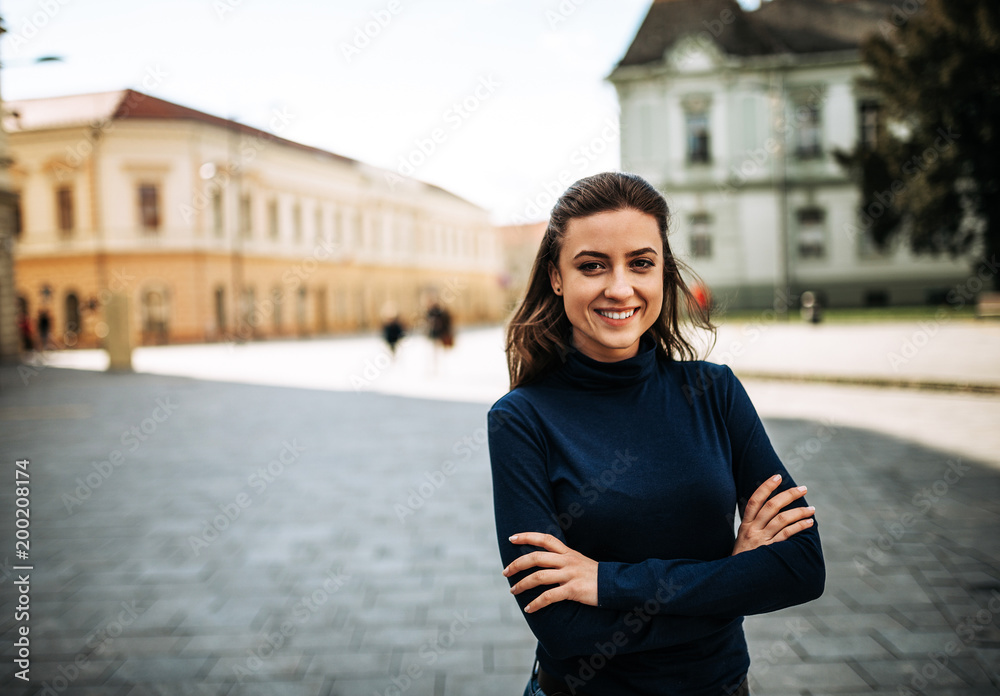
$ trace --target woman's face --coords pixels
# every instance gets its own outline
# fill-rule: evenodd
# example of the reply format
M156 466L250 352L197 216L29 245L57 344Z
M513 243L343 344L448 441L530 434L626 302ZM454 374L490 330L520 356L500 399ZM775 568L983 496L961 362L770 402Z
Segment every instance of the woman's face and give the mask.
M633 210L626 209L573 219L568 222L557 266L550 267L550 279L554 292L563 296L565 312L572 326L572 344L586 356L602 362L614 362L632 357L637 354L640 337L655 323L661 312L663 300L663 250L657 221L653 216Z

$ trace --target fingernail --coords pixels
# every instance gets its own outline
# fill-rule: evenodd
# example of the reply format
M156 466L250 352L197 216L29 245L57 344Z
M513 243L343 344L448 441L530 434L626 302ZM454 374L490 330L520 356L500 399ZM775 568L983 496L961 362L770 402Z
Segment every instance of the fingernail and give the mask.
M814 506L810 506L806 509L811 512L815 512L815 508Z
M805 492L807 491L807 487L805 486L799 486L798 488L797 486L797 491L801 492Z
M772 477L772 481L777 482L781 480L781 476L780 475L776 475Z
M516 534L509 537L509 540L513 542L514 541L519 537Z
M525 613L530 613L532 609L531 605L529 604L524 608Z
M811 526L814 522L815 521L811 518L810 518L806 520L805 519L806 526Z
M502 572L503 577L508 575L508 568L504 568Z

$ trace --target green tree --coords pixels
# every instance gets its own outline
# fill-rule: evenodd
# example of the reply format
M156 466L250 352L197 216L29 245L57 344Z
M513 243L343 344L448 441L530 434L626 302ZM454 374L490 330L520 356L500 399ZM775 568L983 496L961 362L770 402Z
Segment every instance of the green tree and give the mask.
M882 126L873 141L860 143L852 153L838 153L838 159L855 173L862 190L861 221L878 246L885 247L905 229L916 253L963 255L977 253L989 260L1000 253L1000 146L996 134L1000 123L1000 3L995 0L912 0L895 6L891 14L861 46L862 59L871 71L870 85L880 97ZM994 287L1000 290L1000 276L993 274Z

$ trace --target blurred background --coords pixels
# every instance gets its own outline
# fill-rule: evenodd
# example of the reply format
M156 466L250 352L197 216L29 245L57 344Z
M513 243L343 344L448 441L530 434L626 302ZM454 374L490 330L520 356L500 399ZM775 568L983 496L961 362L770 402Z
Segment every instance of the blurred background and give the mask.
M553 202L578 178L610 169L637 172L664 192L672 209L671 250L690 266L698 300L711 306L720 327L707 359L729 364L745 384L793 475L811 485L831 566L827 593L820 602L746 623L761 693L995 693L1000 686L1000 476L1000 310L998 157L1000 9L985 0L898 2L887 0L485 0L361 1L184 0L177 2L7 0L0 5L0 163L0 436L6 463L31 460L32 556L15 559L14 486L5 489L3 635L16 636L14 566L32 560L31 683L4 671L4 688L26 693L519 693L531 667L533 640L505 591L493 537L484 412L507 388L502 324L519 302Z

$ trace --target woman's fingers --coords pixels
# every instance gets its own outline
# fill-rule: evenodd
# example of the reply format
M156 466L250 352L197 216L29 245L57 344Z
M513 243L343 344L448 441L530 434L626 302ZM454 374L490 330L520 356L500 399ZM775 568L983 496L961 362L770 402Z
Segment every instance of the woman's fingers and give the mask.
M509 577L532 568L541 568L514 585L510 591L516 595L535 587L556 585L541 594L525 607L525 612L531 612L556 602L570 600L597 607L598 596L597 587L598 563L573 550L552 535L533 532L517 533L509 538L511 542L518 545L527 545L545 549L544 551L532 551L516 559L503 570L503 575Z
M767 544L785 540L810 527L814 524L814 520L810 517L782 528Z
M733 554L739 553L786 539L812 526L815 508L802 506L789 507L807 493L806 486L791 488L772 495L782 479L777 474L759 486L747 503L734 547Z
M781 492L773 496L765 503L757 514L754 522L761 527L765 527L784 510L796 500L803 497L807 491L806 486L798 486Z
M508 540L517 545L529 545L538 546L550 551L558 553L564 553L570 549L557 538L549 534L533 532L526 532L513 535Z
M508 577L534 566L553 567L559 555L571 550L557 538L548 534L531 532L515 534L510 537L511 542L520 545L529 545L543 548L551 553L539 552L534 552L526 554L518 558L504 569L503 575Z
M509 590L512 594L516 595L539 586L552 585L556 585L560 584L566 580L565 574L560 572L560 570L539 570L518 582Z
M815 512L815 507L797 507L786 511L774 517L764 529L772 539L777 540L781 533L792 525L801 521L808 520L810 525L812 522L811 518Z
M770 496L780 483L781 479L781 475L774 475L759 486L749 500L745 508L743 516L743 521L753 521L756 517L757 513L766 502Z
M538 552L536 551L522 556L515 560L504 569L503 575L509 577L533 567L548 567L546 568L558 567L559 563L559 555L548 552Z

